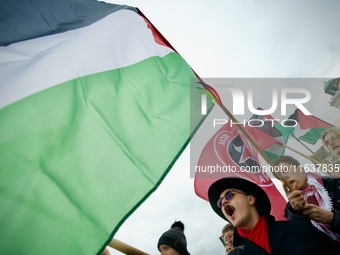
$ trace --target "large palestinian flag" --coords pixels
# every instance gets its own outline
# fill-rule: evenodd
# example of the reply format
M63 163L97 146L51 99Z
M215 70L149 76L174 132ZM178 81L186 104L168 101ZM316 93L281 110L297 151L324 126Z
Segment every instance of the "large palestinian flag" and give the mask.
M133 7L114 5L88 0L57 0L8 1L0 0L0 77L1 81L0 94L0 250L2 254L97 254L103 249L123 222L159 185L187 144L201 117L198 110L197 117L191 115L192 128L190 128L190 107L200 109L199 103L202 90L197 82L192 88L189 81L196 76L184 59L176 53L139 11Z

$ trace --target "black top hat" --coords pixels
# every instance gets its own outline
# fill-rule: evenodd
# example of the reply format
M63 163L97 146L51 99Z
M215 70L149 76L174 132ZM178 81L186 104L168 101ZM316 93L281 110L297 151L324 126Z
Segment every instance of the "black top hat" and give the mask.
M219 216L228 221L224 215L221 209L217 207L217 202L222 192L227 189L237 189L254 196L256 200L255 202L255 206L260 215L269 215L271 210L271 206L269 198L263 189L256 184L247 180L241 178L233 177L226 177L228 178L223 178L216 181L209 187L208 194L209 201L212 208Z

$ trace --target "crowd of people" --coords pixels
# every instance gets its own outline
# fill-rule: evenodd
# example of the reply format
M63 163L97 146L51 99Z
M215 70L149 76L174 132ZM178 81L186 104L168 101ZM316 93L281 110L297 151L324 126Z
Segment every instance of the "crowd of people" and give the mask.
M245 179L234 177L227 177L218 180L211 185L208 191L209 202L214 212L228 222L222 229L222 236L226 254L230 255L245 254L267 255L272 254L320 254L325 252L329 254L340 254L340 179L329 176L324 176L306 171L298 160L290 156L281 156L272 163L279 167L281 174L294 189L291 193L284 183L283 185L288 201L284 213L288 220L278 221L271 215L271 204L268 196L261 187L254 183ZM328 128L321 137L323 145L336 157L340 159L340 128ZM177 255L188 254L186 248L181 250L168 243L162 244L161 239L158 243L158 248L162 255L167 254L173 254ZM175 249L175 253L165 253L163 247Z
M329 176L324 176L306 171L297 159L293 157L284 155L277 158L273 163L292 187L291 193L283 182L283 186L288 201L284 213L288 220L278 221L271 215L271 205L269 197L261 187L254 183L245 179L234 177L221 178L213 183L208 190L208 196L211 207L215 213L228 222L222 229L222 238L226 254L231 255L277 255L284 255L319 254L326 253L332 255L340 255L340 178ZM162 234L157 243L157 247L161 255L189 255L186 238L184 234L184 224L180 221L175 221L167 231ZM324 147L340 160L340 128L329 128L323 134L321 138Z
M297 160L290 156L281 156L273 162L278 168L283 176L293 188L291 193L284 183L283 185L288 201L284 213L288 220L283 221L276 221L274 217L270 215L271 209L271 204L268 196L261 187L250 181L241 178L231 177L219 179L210 186L208 193L210 205L217 214L228 222L222 229L222 234L225 250L227 255L248 254L265 255L272 254L316 254L323 253L327 248L327 254L340 254L340 179L328 176L322 176L316 173L307 172ZM321 137L323 145L336 157L340 159L340 128L328 128ZM162 254L186 254L177 249L175 253L165 253L158 242L158 248ZM165 244L166 249L175 248L169 244Z

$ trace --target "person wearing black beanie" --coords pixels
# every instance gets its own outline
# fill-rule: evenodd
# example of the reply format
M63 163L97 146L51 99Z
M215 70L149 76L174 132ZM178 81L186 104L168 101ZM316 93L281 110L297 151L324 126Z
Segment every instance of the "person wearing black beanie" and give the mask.
M158 249L161 253L161 255L190 255L190 254L187 249L187 245L186 238L184 234L184 224L180 221L175 221L171 226L171 228L167 231L162 234L158 241L157 246Z

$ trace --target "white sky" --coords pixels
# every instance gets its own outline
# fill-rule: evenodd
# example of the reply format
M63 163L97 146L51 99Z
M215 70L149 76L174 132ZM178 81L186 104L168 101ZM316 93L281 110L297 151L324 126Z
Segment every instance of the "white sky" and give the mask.
M332 123L340 116L339 110L329 106L330 96L323 93L323 81L340 75L340 22L339 18L340 2L336 0L288 0L284 1L266 0L215 0L205 1L183 0L161 1L151 0L145 1L121 0L107 2L138 7L153 24L183 57L199 76L213 78L243 77L316 78L321 82L309 85L313 91L310 107L315 115ZM190 152L188 147L160 186L126 221L114 237L150 254L159 254L156 245L161 234L169 229L174 220L182 220L186 226L185 232L188 243L188 249L191 254L208 254L221 255L225 254L224 249L218 238L222 228L226 223L213 212L208 202L204 201L195 195L193 188L193 179L189 177L190 159ZM110 249L111 254L122 254L115 250Z

